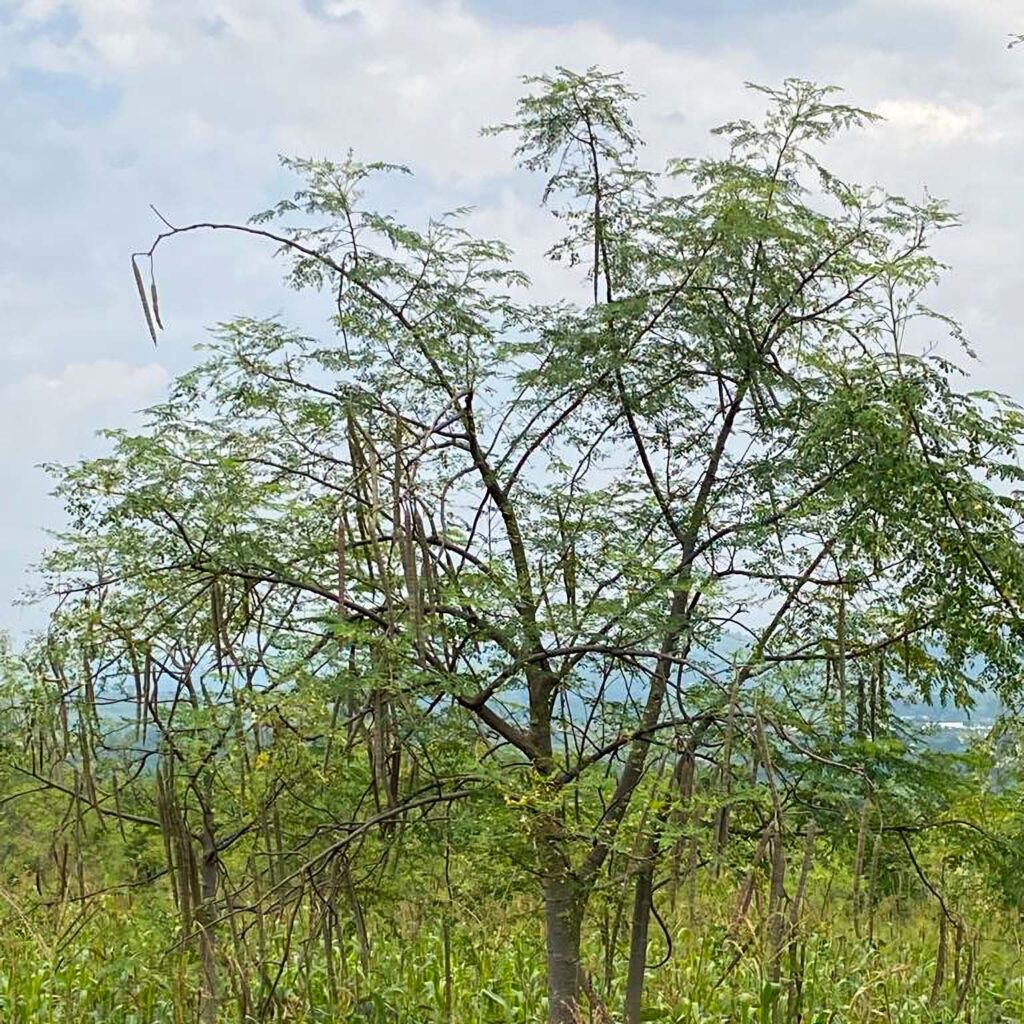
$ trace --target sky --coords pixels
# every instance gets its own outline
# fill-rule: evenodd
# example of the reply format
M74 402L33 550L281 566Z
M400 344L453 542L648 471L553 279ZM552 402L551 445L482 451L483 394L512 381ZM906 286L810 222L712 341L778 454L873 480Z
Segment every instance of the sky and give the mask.
M941 237L938 251L951 268L930 304L961 319L979 355L973 382L1024 400L1024 363L1019 327L1024 276L1024 48L1007 50L1010 33L1024 30L1024 5L1015 0L222 0L0 0L0 365L0 627L19 635L41 623L41 611L13 605L62 513L40 463L65 462L102 451L97 428L138 424L137 411L161 398L170 379L190 366L207 327L238 315L281 315L307 328L323 320L317 299L288 294L268 250L247 240L209 236L180 241L161 254L158 270L166 331L154 351L141 318L128 259L159 231L150 203L176 223L199 219L242 220L293 189L278 155L385 159L409 165L416 175L384 198L402 217L415 221L458 205L473 204L475 228L510 241L544 290L561 287L539 261L552 227L537 205L537 182L512 169L508 140L481 137L477 129L509 118L524 74L595 65L622 72L643 96L637 114L651 164L712 151L711 127L760 109L744 82L776 84L789 75L842 86L851 102L879 111L886 121L837 145L832 161L847 177L916 197L927 188L962 213L962 227Z

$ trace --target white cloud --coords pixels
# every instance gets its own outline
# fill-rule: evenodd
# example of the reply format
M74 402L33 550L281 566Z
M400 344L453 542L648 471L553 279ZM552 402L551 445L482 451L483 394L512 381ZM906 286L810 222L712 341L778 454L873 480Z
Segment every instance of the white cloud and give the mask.
M981 21L986 24L1005 29L1008 34L1014 27L1013 21L1024 22L1024 16L1019 8L1014 9L1015 5L1007 0L906 0L909 7L936 11L975 23Z
M933 102L909 99L887 99L875 104L874 110L885 119L878 128L888 138L894 138L900 145L909 146L925 143L947 144L964 140L993 141L999 137L998 131L986 125L984 111L974 104L949 105Z
M55 374L31 372L0 387L0 433L8 443L0 451L0 464L7 471L24 469L27 462L73 459L95 446L91 438L98 427L119 422L156 401L164 392L169 375L161 364L132 365L122 361L102 360L91 362L70 362Z

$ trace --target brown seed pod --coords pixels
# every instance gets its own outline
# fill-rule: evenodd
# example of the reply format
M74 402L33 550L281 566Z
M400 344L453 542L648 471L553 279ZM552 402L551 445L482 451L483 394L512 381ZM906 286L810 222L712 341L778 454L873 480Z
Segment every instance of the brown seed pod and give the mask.
M337 564L338 586L338 613L339 619L343 620L347 617L345 599L346 601L347 573L347 546L346 542L347 524L347 517L344 508L339 511L337 531Z
M151 277L150 292L153 314L157 325L161 330L165 329L160 316L158 295L155 280Z
M131 261L134 276L149 332L155 347L157 343L157 338L142 276L137 264L134 255Z

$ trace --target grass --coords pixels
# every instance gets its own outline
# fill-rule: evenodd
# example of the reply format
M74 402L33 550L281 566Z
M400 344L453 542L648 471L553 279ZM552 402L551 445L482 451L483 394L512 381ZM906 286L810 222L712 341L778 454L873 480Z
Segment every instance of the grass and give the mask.
M730 930L724 886L715 889L710 880L691 907L663 911L673 937L672 955L663 967L649 972L645 1019L676 1024L771 1024L799 1020L808 1024L943 1024L957 1020L980 1024L1024 1021L1024 977L1019 928L1011 915L992 910L984 918L986 938L957 956L950 941L944 980L933 996L937 954L935 909L933 904L884 902L877 907L874 940L854 936L843 899L827 900L823 891L804 921L801 937L783 956L780 984L771 984L758 920ZM521 896L453 909L450 920L450 976L446 976L442 917L421 905L401 904L394 915L369 914L370 954L364 971L355 934L348 928L332 946L334 958L329 966L321 935L311 935L304 910L292 922L290 912L262 922L262 939L240 918L233 933L226 926L219 943L222 1021L329 1021L520 1024L544 1020L544 949L532 901ZM198 965L194 952L176 946L176 920L166 896L107 896L57 915L7 897L0 937L0 1019L7 1024L187 1024L198 1019ZM613 1012L621 1005L625 949L617 949L610 978L598 966L604 958L596 930L589 937L586 961L600 998ZM602 1021L601 1011L584 1003L584 1020ZM648 958L660 961L664 939L654 939ZM254 951L264 942L262 960Z

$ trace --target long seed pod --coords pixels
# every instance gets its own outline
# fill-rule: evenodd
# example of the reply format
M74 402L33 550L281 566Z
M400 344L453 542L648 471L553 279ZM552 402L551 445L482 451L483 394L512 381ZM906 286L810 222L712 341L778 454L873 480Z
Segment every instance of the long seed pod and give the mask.
M783 906L787 862L781 821L776 816L771 844L771 860L768 923L769 980L778 985L781 975L781 959L785 935L785 922ZM773 1020L778 1020L777 1011L773 1016Z
M864 869L867 832L872 806L870 799L865 799L862 809L858 831L853 876L852 899L853 921L855 935L860 936L860 909L861 903L860 884Z
M847 707L847 680L846 671L847 649L846 598L844 593L840 589L837 623L837 659L836 663L839 698L839 707L840 721L844 732L846 727Z
M717 877L721 869L721 861L728 843L729 835L732 752L737 708L739 677L732 681L730 693L729 705L719 771L719 795L720 803L716 813L714 854L715 860L715 873Z
M340 508L338 517L337 534L337 554L338 600L337 609L339 620L344 621L346 617L347 555L346 535L347 531L347 519L345 510Z
M88 733L88 726L84 714L80 712L78 718L78 729L80 757L84 793L89 804L93 807L97 814L97 819L101 830L105 828L103 816L100 810L96 786L93 771L92 759L91 738Z
M127 649L129 657L131 673L134 686L135 703L134 710L134 728L136 741L142 740L142 722L145 704L143 692L143 680L135 646L133 640L128 636L127 641Z
M359 444L366 469L367 487L366 486L365 538L369 543L383 591L384 602L388 612L388 620L393 626L394 606L394 597L390 567L385 561L381 543L380 518L382 507L380 488L380 456L371 437L361 429L353 417L350 422L354 427L355 433L361 433Z
M417 647L422 660L424 650L423 639L423 613L422 594L417 565L415 542L415 526L414 511L410 502L404 509L404 519L401 537L401 554L409 605Z
M152 701L154 708L156 703L152 651L148 645L145 651L143 674L143 701L141 717L141 737L144 742L148 735L150 706Z
M947 951L948 937L947 918L944 908L939 908L939 927L938 942L935 963L933 982L928 1002L929 1007L934 1007L939 999L945 979L947 960Z
M755 850L748 870L737 897L735 909L732 916L730 930L735 932L745 920L749 912L751 901L755 894L758 869L767 851L772 838L773 832L771 828L765 828L762 832Z
M155 776L156 780L156 805L168 874L175 906L181 911L182 900L179 891L179 879L171 839L172 827L164 779L164 770L158 766Z
M210 586L210 606L211 630L214 646L215 662L218 672L223 672L223 637L225 632L223 622L223 597L218 579L214 576Z
M808 821L805 833L805 839L804 854L794 897L790 906L789 923L791 936L795 936L798 932L803 906L813 862L817 832L816 824L813 819Z
M160 316L158 294L155 280L151 272L150 291L150 296L152 304L153 315L157 325L161 330L165 329Z
M75 797L73 801L75 822L75 870L80 900L84 900L86 891L84 868L83 849L85 832L82 808L82 793L81 780L76 769L74 773L74 787Z
M121 793L122 787L119 781L116 770L112 771L111 788L113 793L117 815L117 824L120 835L123 842L127 843L128 839L125 831Z
M786 1006L786 1021L796 1021L801 1019L801 1010L806 951L806 944L800 942L801 919L810 875L813 863L817 830L815 822L811 818L806 826L804 853L794 896L790 904L786 938L789 957L789 979Z
M560 563L562 571L565 599L574 623L577 615L576 598L576 557L575 542L570 533L566 519L560 502L556 502L555 510L557 515L561 546L561 552Z
M402 544L403 540L400 534L400 525L402 514L402 479L403 475L402 450L402 438L403 432L401 419L396 414L394 430L393 467L391 486L391 494L392 508L391 515L393 527L393 532L392 552L395 542Z
M875 894L880 853L883 833L880 826L873 843L865 901L868 915L868 938L872 943L874 939L876 910L875 905Z
M134 255L131 260L133 273L148 329L154 346L157 346L157 338L149 303L147 298L146 291L142 276Z

